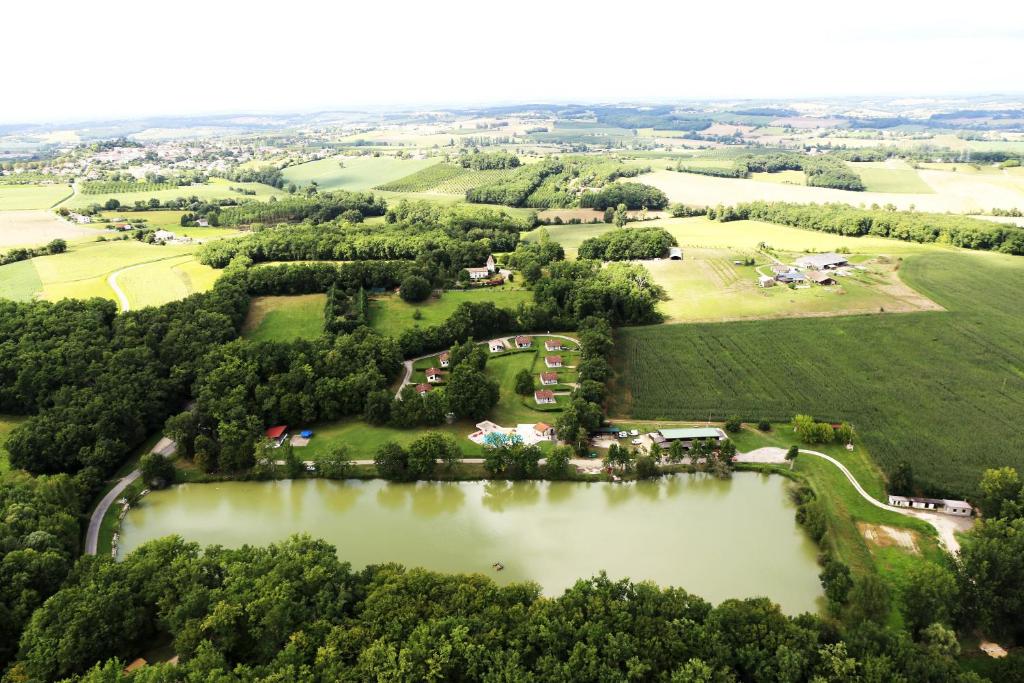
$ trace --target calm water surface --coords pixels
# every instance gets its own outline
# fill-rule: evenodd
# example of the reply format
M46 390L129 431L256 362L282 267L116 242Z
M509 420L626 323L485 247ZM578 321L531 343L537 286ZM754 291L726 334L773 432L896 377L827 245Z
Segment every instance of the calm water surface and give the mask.
M380 480L239 482L182 485L149 494L123 520L120 553L126 553L148 540L175 533L190 541L236 547L246 544L266 544L303 531L337 545L339 556L357 567L389 561L447 572L481 572L501 583L526 580L538 581L546 594L557 595L576 580L604 570L613 578L651 579L662 585L679 585L716 603L728 597L769 596L790 613L815 610L820 592L815 546L797 526L784 477L738 472L730 482L699 475L675 475L658 480L623 484L564 482L425 482L401 485ZM505 571L495 572L491 564L501 561Z

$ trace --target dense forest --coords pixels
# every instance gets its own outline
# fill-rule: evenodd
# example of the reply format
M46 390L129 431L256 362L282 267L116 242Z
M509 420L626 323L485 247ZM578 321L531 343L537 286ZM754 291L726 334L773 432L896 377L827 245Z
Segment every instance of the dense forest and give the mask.
M675 167L677 171L718 177L737 178L749 178L750 174L761 172L774 173L787 170L802 170L805 174L807 185L853 191L864 191L865 187L858 174L851 168L845 164L844 160L860 160L863 154L825 155L812 156L796 153L780 152L771 154L747 155L737 158L731 166L726 167L693 165L680 162Z
M876 208L862 209L843 204L800 204L781 202L751 202L735 206L708 208L708 217L722 222L734 220L756 220L849 236L870 235L914 242L929 243L933 242L971 249L989 250L1018 255L1024 254L1024 229L1011 225L1005 225L967 216L900 211Z
M220 225L225 226L246 225L254 223L297 222L308 221L321 224L339 218L354 223L360 222L367 217L384 215L387 207L386 202L370 193L337 191L317 194L310 197L292 197L272 202L249 202L221 210L219 218Z

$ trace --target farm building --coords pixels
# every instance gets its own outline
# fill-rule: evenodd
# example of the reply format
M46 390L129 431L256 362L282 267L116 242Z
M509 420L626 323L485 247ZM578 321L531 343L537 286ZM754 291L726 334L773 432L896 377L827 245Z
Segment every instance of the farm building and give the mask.
M831 252L829 253L808 255L797 260L795 265L813 270L819 270L834 269L839 267L848 265L850 261L844 256Z
M545 363L548 368L561 368L563 365L563 360L561 356L554 355L556 356L545 356Z
M555 372L542 372L540 375L542 385L552 385L558 383L558 374Z
M480 280L487 279L491 274L487 267L483 267L481 268L468 268L466 269L469 274L470 280Z
M446 368L449 367L450 361L450 353L446 351L447 352L442 352L439 356L439 362L442 368Z
M677 247L670 247L669 252L669 260L683 260L683 253L681 248Z
M562 350L563 346L561 341L556 339L549 339L545 341L545 349L548 351L555 351Z
M802 273L795 271L789 271L789 272L777 274L775 278L778 282L785 283L801 283L806 281L806 277Z
M554 437L554 428L546 423L538 423L534 425L534 432L537 437L550 439Z
M90 217L78 213L72 212L68 214L68 218L74 222L80 224L88 224L92 222Z
M836 284L836 280L825 273L820 271L812 271L807 273L807 279L820 285L827 286Z
M775 285L775 279L770 276L761 275L763 276L759 276L758 281L759 287L764 288L771 287Z
M726 439L725 433L719 428L704 427L706 428L669 428L657 430L649 435L652 441L660 445L680 440L684 448L690 448L695 441L715 440L720 442Z
M888 501L890 506L936 511L958 516L971 516L973 509L968 502L959 500L937 499L888 495Z
M161 241L168 241L176 239L176 234L170 231L161 229L154 232L154 239Z
M540 404L553 404L557 402L553 391L549 390L538 390L534 392L535 403Z
M275 447L279 447L286 439L288 435L288 427L285 425L281 425L275 426L266 429L265 434L266 438L273 442Z
M792 266L790 266L783 264L772 264L770 268L774 274L781 274L789 272L794 270Z
M497 268L496 267L496 263L493 255L489 255L486 262L486 268L488 273L492 273L496 272Z
M506 350L505 342L501 339L496 339L489 342L489 347L491 352L494 353L502 352Z
M517 348L522 349L527 349L532 347L533 341L532 337L526 336L517 336L515 339L515 344Z
M424 396L432 390L432 386L430 384L422 383L416 385L415 390L420 396Z
M436 368L429 368L426 372L426 378L429 383L433 384L441 382L443 380L442 371Z

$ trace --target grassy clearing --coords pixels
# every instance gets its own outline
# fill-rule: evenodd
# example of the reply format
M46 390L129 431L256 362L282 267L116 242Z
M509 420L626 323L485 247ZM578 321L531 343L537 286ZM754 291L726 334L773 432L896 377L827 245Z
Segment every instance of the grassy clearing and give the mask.
M301 187L306 186L315 180L322 191L337 190L364 191L399 179L437 163L436 159L401 160L391 156L371 157L345 157L339 156L301 164L284 169L283 174L286 182L295 184Z
M4 447L4 444L10 432L20 423L27 418L20 416L0 415L0 473L6 472L10 469L9 456Z
M17 301L30 301L41 291L43 286L32 260L25 260L0 267L0 298L9 299Z
M197 197L204 200L225 198L267 200L270 196L285 197L287 193L265 184L236 182L220 178L212 178L206 184L176 187L172 189L148 192L126 192L111 194L89 195L79 194L64 204L69 208L80 208L95 204L103 205L110 198L116 199L123 205L132 206L137 201L148 202L152 197L164 201L171 200L181 197ZM256 195L243 195L230 189L233 186L255 191Z
M12 247L36 247L41 246L56 238L72 241L94 238L102 231L89 225L79 225L58 218L54 212L43 210L26 210L24 211L0 211L0 252Z
M17 210L48 209L73 193L70 185L61 185L0 185L0 211Z
M372 328L388 336L398 336L404 329L419 327L427 327L441 323L449 317L462 302L492 302L496 305L505 308L515 308L518 304L532 301L532 293L510 283L497 287L482 288L471 290L447 290L438 298L432 297L423 303L413 304L405 302L395 294L375 295L370 302L370 324ZM418 310L420 318L415 319Z
M306 447L296 449L296 453L304 460L316 460L327 455L340 445L346 445L353 459L372 459L380 445L393 441L405 446L426 432L437 431L449 434L456 439L463 451L464 457L480 457L483 449L468 439L468 435L475 431L475 426L470 422L463 421L454 424L420 429L407 429L370 425L360 420L350 419L332 423L313 425L314 436Z
M141 265L125 270L118 275L117 283L127 295L131 309L155 306L182 299L192 294L209 290L221 272L198 262L192 255L187 254Z
M735 414L749 420L761 418L784 420L801 411L825 419L847 419L855 425L867 447L887 471L903 460L911 463L919 480L937 493L972 494L983 469L1007 465L1024 467L1024 433L1019 428L1019 417L1024 411L1024 374L1020 370L1020 358L1024 356L1024 302L1007 294L1024 288L1024 260L1003 255L960 252L933 252L907 257L900 272L905 282L949 310L944 312L664 326L621 330L617 336L612 414L649 419L707 419Z
M324 309L326 304L326 294L308 294L308 295L255 297L252 301L249 313L242 330L243 336L256 341L289 341L297 339L312 339L322 335L325 321Z

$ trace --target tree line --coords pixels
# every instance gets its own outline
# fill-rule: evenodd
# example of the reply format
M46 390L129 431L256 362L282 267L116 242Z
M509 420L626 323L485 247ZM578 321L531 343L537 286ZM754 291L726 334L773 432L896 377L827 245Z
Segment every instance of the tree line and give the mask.
M653 227L649 228L620 228L583 241L578 248L578 258L603 261L643 260L661 258L667 255L670 247L676 246L677 240L663 228Z
M708 217L723 222L734 220L757 220L847 236L859 236L870 235L920 243L940 243L970 249L987 250L1018 255L1024 254L1024 229L1015 226L998 224L968 216L900 211L876 208L862 209L838 203L820 205L757 201L739 204L734 207L720 206L708 209Z

